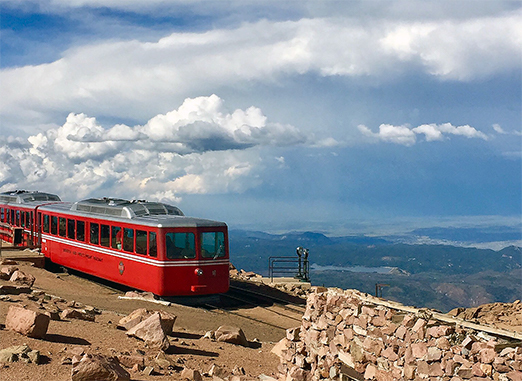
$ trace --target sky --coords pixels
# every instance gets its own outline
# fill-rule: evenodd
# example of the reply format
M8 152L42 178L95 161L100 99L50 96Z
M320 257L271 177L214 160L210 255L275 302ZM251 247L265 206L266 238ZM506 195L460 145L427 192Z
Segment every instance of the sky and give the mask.
M66 200L99 197L157 200L179 206L186 214L228 222L230 227L269 231L314 230L333 234L374 233L378 230L437 226L520 225L522 205L522 1L304 1L68 0L0 0L0 191L27 189L56 193Z

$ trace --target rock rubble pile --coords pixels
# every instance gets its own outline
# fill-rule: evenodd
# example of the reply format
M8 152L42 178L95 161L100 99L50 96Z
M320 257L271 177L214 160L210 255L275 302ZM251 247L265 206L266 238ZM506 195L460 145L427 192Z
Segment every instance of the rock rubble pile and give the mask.
M413 312L392 308L372 302L372 298L355 290L339 290L315 288L315 292L309 295L301 326L287 331L287 337L277 344L273 351L280 356L281 362L279 366L280 379L285 381L346 379L387 381L404 380L474 380L517 381L522 379L522 347L519 341L435 320L429 310L419 309Z

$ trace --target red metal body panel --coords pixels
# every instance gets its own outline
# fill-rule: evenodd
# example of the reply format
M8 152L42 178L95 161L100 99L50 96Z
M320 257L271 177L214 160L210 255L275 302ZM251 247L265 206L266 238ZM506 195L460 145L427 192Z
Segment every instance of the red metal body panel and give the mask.
M229 242L226 227L206 228L191 227L187 228L154 229L158 239L158 254L156 259L146 255L141 255L85 242L80 242L56 235L42 233L42 253L54 263L144 291L149 291L160 296L191 295L201 295L227 292L229 285L229 272L228 243L225 249L226 254L224 258L216 259L209 258L205 259L198 254L195 259L167 259L164 251L165 245L164 232L193 232L197 238L202 231L222 231L225 235L225 242ZM114 223L95 218L80 218L86 222L101 223L109 225ZM140 228L140 225L117 223L124 228ZM50 216L65 217L71 217L66 214L44 212ZM201 252L199 239L196 239L196 254ZM197 276L197 269L202 269L202 274ZM81 219L77 216L71 216L77 220ZM151 230L147 226L141 228Z

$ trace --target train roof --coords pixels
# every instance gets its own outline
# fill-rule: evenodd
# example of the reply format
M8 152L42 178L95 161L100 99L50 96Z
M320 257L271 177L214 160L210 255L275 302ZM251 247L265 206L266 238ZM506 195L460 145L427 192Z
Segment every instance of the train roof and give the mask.
M227 226L222 222L185 216L181 210L174 206L157 202L149 202L142 200L128 200L113 198L93 198L71 203L65 203L42 206L41 210L46 210L93 218L97 217L108 220L113 221L159 227L183 227L216 226Z
M35 191L15 190L16 191L11 191L0 193L0 202L8 204L39 204L47 202L59 202L61 201L60 197L54 194L42 192Z

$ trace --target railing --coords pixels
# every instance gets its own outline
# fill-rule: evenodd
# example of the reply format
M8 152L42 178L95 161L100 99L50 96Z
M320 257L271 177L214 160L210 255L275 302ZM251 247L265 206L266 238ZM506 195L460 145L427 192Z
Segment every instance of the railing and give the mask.
M269 257L269 276L272 283L274 276L287 276L292 277L296 279L308 282L310 280L309 273L309 262L307 258L283 256L279 257Z

